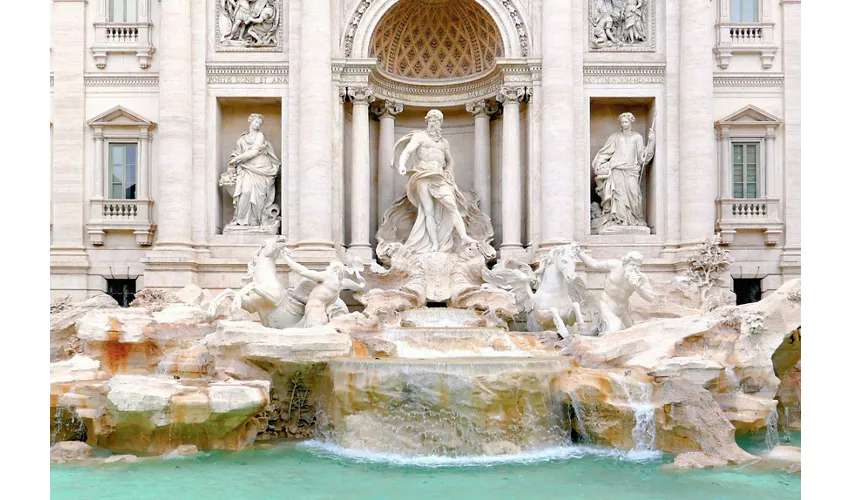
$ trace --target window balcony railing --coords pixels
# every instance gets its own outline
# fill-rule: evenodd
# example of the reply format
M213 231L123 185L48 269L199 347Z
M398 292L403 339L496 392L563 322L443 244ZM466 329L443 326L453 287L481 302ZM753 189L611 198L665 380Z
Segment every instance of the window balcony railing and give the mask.
M757 53L761 55L763 69L771 69L777 48L773 42L773 33L774 27L773 23L718 23L717 28L717 44L715 51L719 66L723 69L727 69L733 55L737 53Z
M87 230L92 244L97 245L102 245L105 232L110 231L132 231L136 237L137 243L143 246L151 245L155 228L152 219L152 200L122 200L96 199L91 201L91 219L87 226Z
M151 40L151 33L152 25L148 22L130 23L94 22L95 33L94 42L91 48L97 67L103 70L106 66L108 53L136 53L141 68L145 69L150 66L151 56L154 51Z
M779 236L783 230L783 224L779 216L779 198L764 198L748 199L718 199L718 214L717 227L721 235L722 242L726 244L731 243L735 235L739 230L758 231L762 232L766 245L776 245Z

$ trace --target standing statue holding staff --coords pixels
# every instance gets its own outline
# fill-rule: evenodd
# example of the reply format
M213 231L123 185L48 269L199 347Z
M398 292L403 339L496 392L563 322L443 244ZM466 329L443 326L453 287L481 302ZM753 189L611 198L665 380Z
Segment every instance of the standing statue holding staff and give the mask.
M648 133L648 143L644 146L642 135L631 129L636 117L631 113L627 112L618 116L622 130L611 135L592 161L593 172L596 176L596 193L601 197L602 219L600 226L601 230L613 226L647 226L643 210L643 198L640 185L644 169L654 156L655 146L654 122Z

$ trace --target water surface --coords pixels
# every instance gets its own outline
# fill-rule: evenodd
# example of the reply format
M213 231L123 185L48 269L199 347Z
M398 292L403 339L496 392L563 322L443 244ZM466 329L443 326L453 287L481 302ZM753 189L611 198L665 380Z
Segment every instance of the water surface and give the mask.
M51 470L51 496L52 500L79 499L163 500L272 499L322 500L340 499L471 500L488 499L579 499L656 500L664 498L708 500L800 499L800 476L779 472L760 472L731 468L701 471L671 471L662 469L661 465L672 461L673 456L656 454L636 456L599 448L557 448L510 458L447 461L436 457L405 461L393 456L351 453L314 442L282 442L266 449L254 448L238 452L211 452L195 458L97 466L52 465ZM758 451L765 441L757 435L744 438L741 444L751 451ZM790 444L799 444L799 434L795 434Z

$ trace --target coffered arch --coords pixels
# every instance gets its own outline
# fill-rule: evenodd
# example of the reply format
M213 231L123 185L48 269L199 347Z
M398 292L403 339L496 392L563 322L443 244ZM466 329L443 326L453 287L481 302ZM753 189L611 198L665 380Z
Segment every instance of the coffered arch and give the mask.
M340 42L344 57L354 59L363 59L370 58L371 41L381 20L390 9L405 0L361 0L353 3L346 14L346 22ZM531 52L532 44L531 33L527 26L529 17L520 3L515 0L474 0L474 2L484 9L498 28L504 58L527 58ZM442 2L446 0L421 0L425 2Z

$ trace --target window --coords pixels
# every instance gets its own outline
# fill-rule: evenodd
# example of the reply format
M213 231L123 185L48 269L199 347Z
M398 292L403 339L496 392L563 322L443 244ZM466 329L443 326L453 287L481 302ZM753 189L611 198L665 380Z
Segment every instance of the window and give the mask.
M137 22L137 0L109 0L109 21L116 23L133 23Z
M755 142L748 142L746 143L733 143L733 156L732 160L733 168L733 198L760 198L759 182L760 158L759 143Z
M737 279L733 279L733 290L736 295L736 305L742 305L757 302L761 300L761 279L747 278L741 278Z
M109 295L117 301L121 307L129 307L129 304L135 299L136 287L136 279L107 279L107 294Z
M137 155L137 144L133 143L109 143L109 166L111 183L110 188L110 199L125 199L129 200L136 199L136 177Z
M758 18L758 6L759 0L731 0L731 21L737 23L755 23L760 22Z

